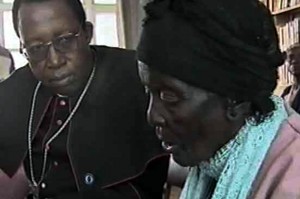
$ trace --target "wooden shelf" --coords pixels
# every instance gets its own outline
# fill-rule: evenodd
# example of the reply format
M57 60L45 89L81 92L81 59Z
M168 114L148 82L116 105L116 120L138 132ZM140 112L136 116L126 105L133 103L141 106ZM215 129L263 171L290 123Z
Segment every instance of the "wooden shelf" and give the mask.
M300 4L298 4L298 5L286 8L276 11L272 12L272 15L275 16L281 15L286 13L291 12L300 11Z

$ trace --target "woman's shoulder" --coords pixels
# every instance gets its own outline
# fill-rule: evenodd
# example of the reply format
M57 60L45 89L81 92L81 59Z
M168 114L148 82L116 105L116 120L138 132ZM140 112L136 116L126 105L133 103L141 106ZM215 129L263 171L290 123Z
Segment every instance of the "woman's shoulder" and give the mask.
M277 163L281 164L280 163L281 160L290 160L292 164L298 163L300 168L300 115L293 110L294 109L289 109L288 111L289 115L287 119L283 122L279 130L278 135L271 146L265 162L271 164L270 166L275 165ZM299 178L300 176L300 169L299 171ZM270 160L269 162L266 160Z
M256 179L252 198L300 198L300 130L300 116L296 113L292 113L283 123L279 131L278 135L271 146L258 175Z

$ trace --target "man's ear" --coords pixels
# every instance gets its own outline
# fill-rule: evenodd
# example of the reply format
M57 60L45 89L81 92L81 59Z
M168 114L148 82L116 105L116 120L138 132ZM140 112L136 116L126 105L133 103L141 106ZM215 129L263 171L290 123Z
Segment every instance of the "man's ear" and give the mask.
M93 24L91 22L87 21L86 23L85 21L85 31L84 29L85 35L85 40L87 44L91 44L90 43L93 37Z
M249 116L250 115L250 111L251 107L250 102L245 102L239 103L232 101L233 102L229 102L228 105L226 112L226 116L229 121L238 121L242 119L243 120Z

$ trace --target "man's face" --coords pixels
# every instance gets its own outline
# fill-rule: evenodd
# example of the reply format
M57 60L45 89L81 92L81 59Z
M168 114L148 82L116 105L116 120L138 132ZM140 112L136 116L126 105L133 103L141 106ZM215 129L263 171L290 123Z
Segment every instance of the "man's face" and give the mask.
M298 76L300 76L300 47L296 47L292 49L288 52L287 53L287 60L289 65L289 69L292 74Z
M162 142L164 149L168 152L172 153L175 161L184 166L193 166L212 157L216 151L226 144L232 137L228 123L226 119L226 109L223 100L219 97L202 89L191 86L177 79L152 70L142 63L139 63L139 73L141 81L148 93L150 98L147 114L149 123L155 126L157 136Z
M65 95L73 95L81 89L91 68L90 66L87 66L90 51L89 48L89 44L92 34L90 29L83 29L72 9L62 0L51 0L51 1L28 3L22 4L19 11L19 31L22 44L28 52L28 58L33 75L46 86L53 90L54 93ZM67 46L67 48L62 51L55 48L53 44L48 46L48 51L45 53L41 53L43 45L55 40L56 46ZM40 54L44 54L46 56L41 56Z

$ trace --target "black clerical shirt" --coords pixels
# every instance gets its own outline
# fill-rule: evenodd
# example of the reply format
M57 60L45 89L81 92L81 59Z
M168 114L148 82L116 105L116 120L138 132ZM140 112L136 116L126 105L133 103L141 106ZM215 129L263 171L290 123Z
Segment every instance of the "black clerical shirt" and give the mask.
M60 196L66 194L77 192L76 185L67 151L68 134L69 132L70 124L68 124L55 140L49 145L49 150L47 160L46 169L43 181L39 185L39 192L40 198L50 198ZM33 161L34 175L37 182L40 179L42 170L45 143L56 133L59 128L64 122L69 115L71 110L70 103L68 98L54 96L51 100L48 106L47 110L42 119L36 135L33 140L32 144L33 152ZM30 174L29 158L27 153L27 156L24 162L25 168L26 173L28 178L31 179Z

